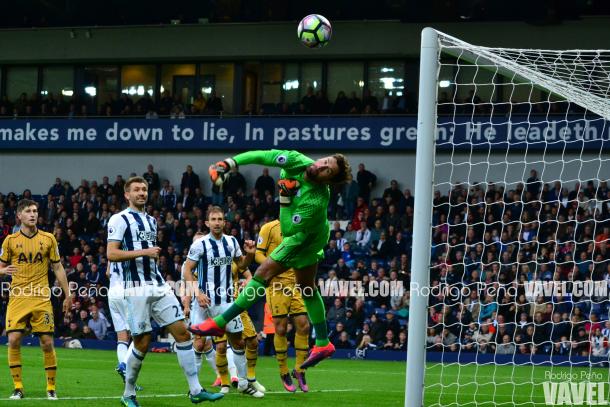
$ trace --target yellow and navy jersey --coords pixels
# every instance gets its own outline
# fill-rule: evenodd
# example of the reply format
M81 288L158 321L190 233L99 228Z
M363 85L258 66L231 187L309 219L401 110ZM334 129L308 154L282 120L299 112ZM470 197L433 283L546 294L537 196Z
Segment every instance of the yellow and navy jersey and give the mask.
M279 220L274 220L263 225L260 230L256 249L255 260L258 264L262 264L273 251L282 241L282 234ZM294 284L296 280L295 274L293 269L290 269L274 278L270 281L270 285L274 282L280 282L283 284Z
M38 230L31 236L27 236L20 231L6 237L3 243L0 252L0 261L7 264L11 264L17 267L17 271L12 276L12 284L11 282L12 293L16 296L29 296L40 297L49 293L49 287L48 274L50 263L57 263L61 260L56 239L51 233Z

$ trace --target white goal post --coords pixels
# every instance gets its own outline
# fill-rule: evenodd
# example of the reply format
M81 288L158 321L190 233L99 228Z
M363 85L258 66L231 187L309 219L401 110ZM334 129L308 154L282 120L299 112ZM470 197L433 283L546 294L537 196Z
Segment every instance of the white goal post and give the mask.
M526 405L549 402L547 391L552 380L580 382L572 372L596 372L596 367L609 365L610 332L608 292L585 290L590 286L607 290L610 285L610 189L610 50L534 50L476 46L427 27L422 32L421 45L414 213L405 397L405 406ZM607 369L601 381L609 382Z

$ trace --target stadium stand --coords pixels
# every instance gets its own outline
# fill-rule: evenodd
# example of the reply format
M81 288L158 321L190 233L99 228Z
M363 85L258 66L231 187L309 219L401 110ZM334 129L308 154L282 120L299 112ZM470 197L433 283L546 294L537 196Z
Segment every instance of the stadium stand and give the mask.
M569 185L540 183L534 169L527 185L520 184L513 191L493 186L485 190L477 185L468 190L458 185L450 191L436 191L434 201L432 291L427 340L429 350L494 353L548 354L577 349L581 356L607 354L610 339L609 300L590 296L572 297L530 298L522 289L513 297L499 290L497 296L485 295L486 289L517 281L563 281L610 281L610 190L606 182ZM414 198L408 189L401 190L396 180L381 195L365 201L355 182L334 192L328 218L334 220L325 259L320 268L319 283L326 290L342 281L362 283L362 295L349 297L331 290L325 298L331 337L337 347L406 351L409 290L391 292L385 296L372 296L368 289L386 284L409 287ZM76 187L58 178L45 195L29 192L0 194L0 242L10 233L18 229L15 219L15 206L20 197L30 197L40 204L39 228L55 234L70 282L80 288L71 310L63 319L56 301L56 336L63 338L112 339L114 334L109 322L106 298L99 294L106 286L105 230L109 217L123 207L122 186L125 180L119 175L113 184L104 176L101 182L85 179ZM175 187L164 181L160 191L152 191L147 210L159 222L158 245L163 249L159 264L166 281L176 281L190 241L196 230L205 231L204 214L211 201L196 184L194 189ZM277 217L279 207L272 192L240 186L220 198L227 212L226 233L234 235L239 241L256 237L261 224ZM448 303L440 287L460 281L467 298ZM8 293L3 290L0 317L3 332ZM106 320L109 330L102 329L100 320ZM484 216L488 228L479 227ZM450 240L452 249L441 243ZM350 217L345 208L354 207ZM518 246L521 258L515 258Z

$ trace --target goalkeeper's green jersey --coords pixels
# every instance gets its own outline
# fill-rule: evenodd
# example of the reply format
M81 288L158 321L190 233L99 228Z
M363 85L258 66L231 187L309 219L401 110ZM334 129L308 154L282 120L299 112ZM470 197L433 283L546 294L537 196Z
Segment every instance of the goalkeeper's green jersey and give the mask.
M310 182L305 179L305 169L315 161L297 151L283 150L259 150L242 153L233 158L238 165L257 164L281 168L280 179L294 179L300 183L300 187L289 206L281 206L280 211L280 224L283 236L288 237L300 232L305 234L318 233L323 233L328 224L327 217L327 210L330 198L330 190L328 185Z

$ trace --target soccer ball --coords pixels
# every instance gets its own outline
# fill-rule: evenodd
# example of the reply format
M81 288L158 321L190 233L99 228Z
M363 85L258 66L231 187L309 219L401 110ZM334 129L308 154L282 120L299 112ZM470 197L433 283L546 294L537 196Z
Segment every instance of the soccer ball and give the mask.
M303 18L298 25L298 37L302 44L309 48L319 48L325 46L331 38L332 32L331 24L324 16L317 14L312 14Z

